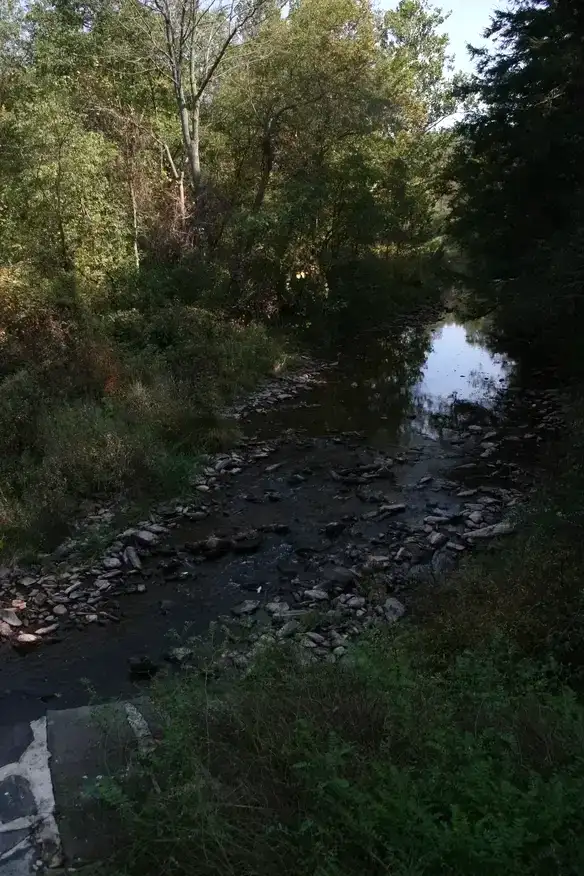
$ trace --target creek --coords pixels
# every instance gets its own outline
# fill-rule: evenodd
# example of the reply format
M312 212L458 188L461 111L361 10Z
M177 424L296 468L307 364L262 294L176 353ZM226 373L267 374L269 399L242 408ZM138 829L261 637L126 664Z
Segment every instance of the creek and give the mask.
M164 665L164 652L190 635L205 633L211 621L251 596L254 600L301 599L302 588L318 587L335 569L361 569L372 550L388 558L382 573L407 606L409 589L421 568L440 575L453 567L456 554L470 548L470 529L495 523L517 498L516 483L523 469L516 457L526 442L505 424L507 391L519 405L522 434L540 443L547 433L539 421L533 426L535 404L512 387L513 363L489 352L478 326L467 327L449 318L442 323L362 338L303 386L303 376L272 382L238 413L245 438L235 457L217 458L195 491L198 503L157 516L169 530L148 549L141 549L142 568L117 571L112 591L100 597L90 624L72 599L52 641L24 654L5 643L0 650L0 724L34 719L50 708L63 708L136 693L136 679L128 672L128 659L144 655L155 666ZM459 494L466 488L484 490L482 504L466 507ZM103 582L103 573L95 569L79 572L83 587L96 579ZM423 522L431 514L443 515L443 527ZM251 530L254 544L232 540ZM548 412L550 433L558 426L554 415ZM383 508L404 506L395 517ZM493 429L497 435L495 443L484 438ZM117 550L122 563L127 563L127 554Z

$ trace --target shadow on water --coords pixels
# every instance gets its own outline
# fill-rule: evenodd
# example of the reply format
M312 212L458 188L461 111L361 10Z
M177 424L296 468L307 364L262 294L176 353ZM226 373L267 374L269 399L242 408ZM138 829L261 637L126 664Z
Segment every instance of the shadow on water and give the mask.
M467 415L475 408L478 419L483 411L488 412L497 392L508 383L514 366L509 360L490 351L477 323L464 324L450 318L437 323L415 325L406 329L386 330L382 337L372 332L338 350L337 365L328 371L320 387L311 392L310 398L299 407L297 400L270 413L269 421L252 415L247 423L250 431L259 431L266 436L279 434L285 429L304 430L310 435L355 431L364 432L372 443L380 447L407 445L422 439L438 439L449 418L458 413Z

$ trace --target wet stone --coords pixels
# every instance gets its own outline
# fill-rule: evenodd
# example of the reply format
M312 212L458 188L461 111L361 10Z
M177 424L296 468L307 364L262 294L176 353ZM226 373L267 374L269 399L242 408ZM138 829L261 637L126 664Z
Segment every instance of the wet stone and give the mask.
M11 775L0 782L0 823L6 824L20 818L28 816L34 816L36 813L36 806L34 798L28 782L25 778L19 775Z
M151 547L155 545L158 541L158 536L152 532L148 530L141 530L136 533L136 540L142 545L146 547Z
M326 581L332 584L336 584L344 587L353 584L358 578L357 573L346 567L335 566L323 569L323 576Z
M247 616L253 614L259 608L260 604L260 600L246 600L239 605L231 609L232 613L236 616Z
M434 548L438 548L444 544L449 540L446 535L440 532L432 532L428 537L428 542L430 546Z

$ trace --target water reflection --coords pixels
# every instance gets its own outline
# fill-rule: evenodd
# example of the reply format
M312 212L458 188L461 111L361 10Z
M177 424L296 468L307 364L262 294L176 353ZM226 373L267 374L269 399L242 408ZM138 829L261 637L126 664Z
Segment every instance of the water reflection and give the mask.
M277 433L287 428L306 430L310 434L358 430L365 432L374 444L381 447L407 443L420 435L437 440L452 406L465 402L484 403L506 379L511 367L504 359L489 353L477 323L466 327L451 320L435 326L418 322L405 329L397 328L381 337L374 333L361 335L352 348L348 347L340 351L338 367L328 373L325 384L311 393L304 408L291 404L289 408L274 409L261 427L263 434Z
M479 324L463 325L450 320L436 327L432 333L431 348L424 365L420 379L412 390L412 404L417 416L412 426L424 435L435 438L439 436L445 416L466 403L466 410L470 409L469 402L474 406L489 407L496 391L507 382L513 364L501 356L496 355L489 350Z

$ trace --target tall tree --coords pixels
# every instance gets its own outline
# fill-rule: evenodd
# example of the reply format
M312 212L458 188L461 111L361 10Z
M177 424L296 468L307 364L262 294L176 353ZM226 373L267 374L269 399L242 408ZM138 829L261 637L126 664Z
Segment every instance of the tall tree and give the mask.
M474 278L470 278L479 308L495 310L502 325L507 325L513 333L552 340L565 346L568 336L579 337L584 319L584 298L580 290L584 279L584 113L584 8L567 0L516 0L508 10L497 11L488 32L497 45L494 51L476 51L479 72L466 91L474 98L474 109L459 128L460 142L456 160L455 232L471 261Z
M241 3L236 0L138 0L152 13L155 19L138 17L137 21L147 30L153 48L153 58L161 62L172 83L188 167L190 182L194 195L198 194L201 184L200 128L201 108L217 78L236 48L244 39L247 30L268 11L273 9L273 0L251 0ZM163 36L162 45L156 29L156 18L162 26Z

